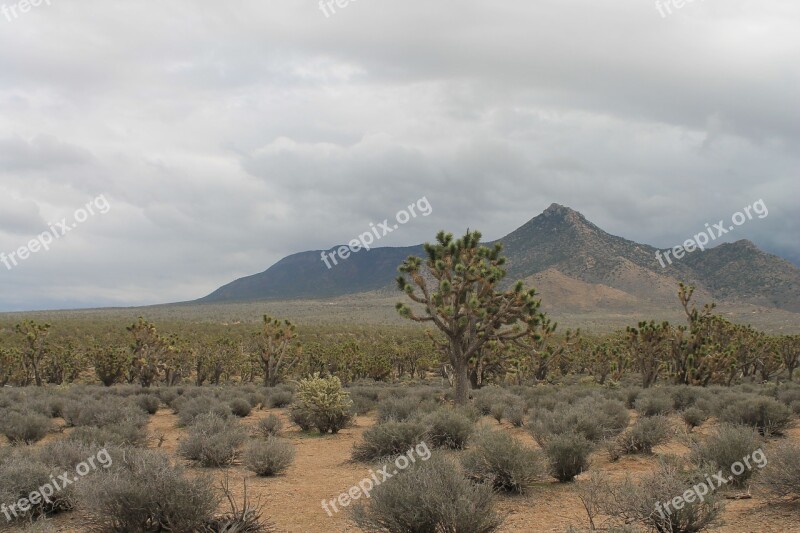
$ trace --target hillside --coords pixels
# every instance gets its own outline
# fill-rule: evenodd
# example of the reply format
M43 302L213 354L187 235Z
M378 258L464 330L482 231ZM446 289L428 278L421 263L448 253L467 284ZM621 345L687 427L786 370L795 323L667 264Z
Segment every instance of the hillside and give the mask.
M681 281L697 285L697 299L748 304L800 313L800 269L780 258L762 251L748 241L723 244L703 252L695 251L663 268L655 258L656 248L609 234L569 207L553 204L542 213L501 239L508 262L509 280L523 279L551 298L545 302L556 310L597 311L628 311L674 303L677 283ZM326 298L393 289L398 266L407 255L422 255L422 245L398 248L377 248L356 253L329 270L320 259L321 250L302 252L286 257L261 273L238 279L199 299L196 303L212 303Z

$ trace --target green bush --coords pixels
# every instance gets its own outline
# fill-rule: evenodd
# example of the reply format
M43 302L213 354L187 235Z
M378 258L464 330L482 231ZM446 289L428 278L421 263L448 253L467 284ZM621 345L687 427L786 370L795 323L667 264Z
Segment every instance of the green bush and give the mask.
M742 399L722 409L720 416L721 421L753 427L762 435L782 435L791 424L791 412L784 404L772 398L761 396L751 396L746 399Z
M0 430L9 440L13 444L32 444L39 441L51 431L52 425L50 418L44 415L32 412L25 412L11 411L5 413L0 420Z
M365 531L388 533L490 533L498 529L503 520L495 511L492 491L490 485L475 485L463 476L452 463L441 457L434 456L425 462L418 462L392 479L392 483L384 483L374 488L368 501L358 502L353 508L353 518L357 525Z
M429 414L423 421L427 428L427 440L431 446L443 448L456 449L463 449L468 439L474 430L474 423L463 414L457 411L445 408L441 408Z
M189 428L188 433L181 441L178 448L178 453L185 458L197 461L204 467L217 467L231 464L237 456L239 448L247 438L246 432L239 422L234 419L227 419L213 413L207 413L197 416Z
M108 445L123 446L131 446L140 447L145 445L147 440L147 433L145 429L130 422L124 422L108 425L102 428L90 426L84 426L78 427L73 430L67 435L66 440L92 446L101 447Z
M650 454L655 446L666 443L669 439L672 433L667 419L662 416L641 417L628 431L619 436L618 441L619 446L625 453L632 454L640 454L638 453Z
M293 413L300 412L305 419L321 433L336 433L349 424L352 418L351 408L353 403L348 394L342 387L338 377L321 378L318 373L308 378L300 381L292 408Z
M219 501L215 493L212 480L202 477L185 475L183 469L178 466L172 466L166 456L152 450L127 450L113 454L113 466L107 470L98 472L91 483L81 483L78 487L82 503L90 517L88 521L96 530L112 532L180 531L202 531L203 524L212 519Z
M264 441L259 440L250 443L245 449L243 462L247 469L255 473L260 476L273 476L282 473L290 466L294 459L295 453L294 447L289 441L270 436Z
M594 445L581 434L573 433L564 433L553 437L547 441L544 450L549 462L551 475L561 482L568 482L587 469L589 464L589 457Z
M731 472L731 465L737 462L742 462L743 458L748 457L755 451L760 449L762 444L758 434L753 428L733 425L722 425L712 434L707 437L703 443L692 446L692 461L699 465L709 464L726 472ZM734 476L730 482L732 486L742 486L754 473L754 468L745 468L741 474Z
M425 440L426 436L426 427L420 422L397 422L391 420L369 428L363 434L363 441L354 445L352 455L354 460L361 461L370 461L405 453L407 450Z
M495 489L508 492L523 493L533 485L537 479L544 477L544 461L540 452L527 447L515 439L507 432L503 430L493 431L484 429L476 434L469 447L462 458L462 464L468 477L476 482L489 484Z

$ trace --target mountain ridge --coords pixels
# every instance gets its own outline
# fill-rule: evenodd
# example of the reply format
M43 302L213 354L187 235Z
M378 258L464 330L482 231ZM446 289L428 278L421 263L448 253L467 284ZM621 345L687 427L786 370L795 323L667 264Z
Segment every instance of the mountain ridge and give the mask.
M554 202L545 210L502 238L484 244L503 243L509 282L521 279L536 287L536 278L550 288L542 296L570 295L569 302L576 307L614 310L634 308L638 305L674 305L677 282L682 281L696 286L698 299L748 303L800 313L800 269L782 258L762 251L751 241L741 240L686 254L683 259L661 265L655 255L657 248L607 233L573 209ZM322 250L299 252L285 257L262 272L234 280L195 302L200 303L316 298L326 298L392 288L399 264L410 255L424 256L422 244L404 247L382 247L355 253L329 270L321 259ZM583 290L588 302L579 301Z

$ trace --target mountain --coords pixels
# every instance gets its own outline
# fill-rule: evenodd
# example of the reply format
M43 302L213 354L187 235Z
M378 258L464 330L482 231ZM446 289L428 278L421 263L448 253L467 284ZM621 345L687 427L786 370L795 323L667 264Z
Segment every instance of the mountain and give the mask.
M664 261L664 267L656 257L656 248L606 233L578 212L557 204L553 204L542 213L501 239L507 257L508 282L520 279L539 290L546 306L580 310L632 310L643 307L674 306L678 280L695 285L698 301L714 300L735 303L739 302L800 312L800 269L778 257L759 250L753 243L744 240L686 254L681 260ZM333 297L370 291L393 290L398 265L409 255L424 255L422 245L359 251L329 270L321 259L322 250L302 252L288 256L261 273L238 279L221 287L197 302L221 302Z

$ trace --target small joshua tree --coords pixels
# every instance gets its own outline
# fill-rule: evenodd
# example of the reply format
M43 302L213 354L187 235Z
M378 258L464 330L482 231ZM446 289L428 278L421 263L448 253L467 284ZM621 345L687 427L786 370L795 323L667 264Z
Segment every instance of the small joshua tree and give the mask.
M265 386L275 386L288 371L298 363L303 349L297 340L298 335L295 330L295 325L286 319L282 322L265 314L259 340L259 356L258 361L263 371L264 381Z

